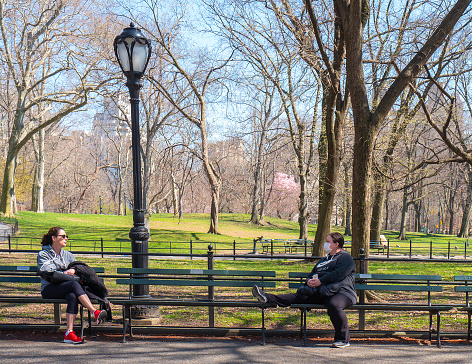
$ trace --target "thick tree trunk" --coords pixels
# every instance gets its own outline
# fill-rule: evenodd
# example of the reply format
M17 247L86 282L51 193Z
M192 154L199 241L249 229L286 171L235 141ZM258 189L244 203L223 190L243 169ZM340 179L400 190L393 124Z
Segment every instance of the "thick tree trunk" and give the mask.
M352 246L351 251L353 256L358 256L362 247L368 256L369 250L370 210L370 202L369 198L370 194L372 165L372 159L374 135L376 134L376 129L371 127L368 120L358 122L355 126L355 135L353 163L352 200Z
M321 256L324 254L323 249L323 244L331 229L331 219L336 189L336 185L339 173L341 158L342 127L345 115L341 111L341 95L334 92L333 88L329 87L323 87L323 121L324 129L326 133L326 146L319 150L320 158L320 199L318 215L318 224L312 252L314 256ZM321 158L325 158L326 162L322 167ZM336 106L339 112L335 113Z
M15 211L15 190L14 181L16 170L16 152L9 149L7 155L4 172L3 178L2 193L0 205L0 212L3 216L10 217L14 215Z

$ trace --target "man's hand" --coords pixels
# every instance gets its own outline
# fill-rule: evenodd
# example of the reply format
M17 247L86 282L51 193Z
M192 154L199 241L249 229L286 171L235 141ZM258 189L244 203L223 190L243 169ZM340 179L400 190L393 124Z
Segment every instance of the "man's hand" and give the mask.
M321 283L319 279L317 278L312 279L308 280L307 285L310 287L314 287L312 288L318 287L322 284Z

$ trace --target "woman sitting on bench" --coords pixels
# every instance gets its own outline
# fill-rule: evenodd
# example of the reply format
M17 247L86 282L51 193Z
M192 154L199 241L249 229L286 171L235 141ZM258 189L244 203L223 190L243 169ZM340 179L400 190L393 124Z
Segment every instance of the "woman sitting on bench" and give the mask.
M332 346L338 348L348 347L350 338L347 318L344 310L357 302L357 298L355 288L355 264L350 254L343 250L344 239L341 233L333 232L328 235L327 240L324 244L324 250L329 254L317 263L309 275L305 284L299 287L296 293L275 295L266 293L260 290L258 286L254 286L252 292L255 297L262 303L267 303L272 307L287 307L293 304L307 303L310 304L324 304L327 308L328 314L335 330L334 342Z
M66 299L68 303L66 311L67 330L64 337L64 342L68 343L77 344L83 343L83 339L78 337L73 330L74 322L78 312L78 304L79 302L91 312L93 313L94 319L97 324L105 321L108 313L104 310L96 310L93 306L85 291L77 280L65 280L57 284L53 284L45 278L50 276L46 273L61 272L72 278L75 274L75 269L67 269L70 263L76 260L72 253L62 249L67 245L68 237L63 229L58 227L52 227L43 237L41 242L42 246L42 250L38 253L37 258L38 269L41 275L41 294L44 299Z

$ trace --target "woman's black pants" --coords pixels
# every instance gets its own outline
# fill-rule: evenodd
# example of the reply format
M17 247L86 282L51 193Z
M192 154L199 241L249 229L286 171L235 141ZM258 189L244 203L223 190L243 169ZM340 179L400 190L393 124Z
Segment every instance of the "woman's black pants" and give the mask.
M56 285L50 284L43 288L41 292L42 297L48 299L54 299L65 298L68 302L67 306L66 313L74 314L78 314L78 297L86 293L80 284L76 281L66 281Z
M337 293L336 295L326 298L322 298L318 296L312 296L307 299L303 299L295 294L282 294L276 295L265 293L268 299L268 304L274 307L287 307L297 303L304 303L323 304L327 307L327 311L335 330L334 341L338 341L349 342L350 338L348 322L344 309L345 309L352 305L352 301L345 295L341 293Z

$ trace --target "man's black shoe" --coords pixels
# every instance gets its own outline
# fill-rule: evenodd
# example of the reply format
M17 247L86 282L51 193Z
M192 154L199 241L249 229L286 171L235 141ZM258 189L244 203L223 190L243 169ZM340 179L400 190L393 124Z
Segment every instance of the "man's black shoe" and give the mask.
M259 302L264 304L268 302L268 300L265 294L261 291L257 285L254 285L252 289L252 293L253 295Z

